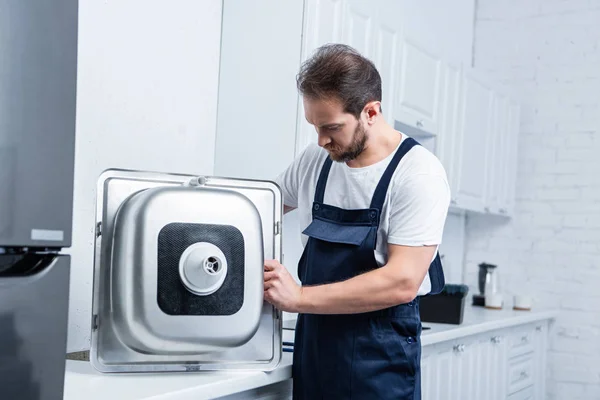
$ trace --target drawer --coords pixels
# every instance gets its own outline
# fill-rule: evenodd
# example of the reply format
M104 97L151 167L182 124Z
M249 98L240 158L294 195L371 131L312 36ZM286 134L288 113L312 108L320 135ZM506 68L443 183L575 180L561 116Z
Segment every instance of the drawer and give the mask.
M529 387L513 394L507 397L507 400L533 400L534 398L534 394L533 387Z
M508 376L508 393L511 394L518 392L528 387L533 385L534 362L532 353L523 356L515 358L509 361Z
M514 333L509 336L509 357L514 357L533 352L534 348L533 343L534 332L533 328L525 330L520 330Z

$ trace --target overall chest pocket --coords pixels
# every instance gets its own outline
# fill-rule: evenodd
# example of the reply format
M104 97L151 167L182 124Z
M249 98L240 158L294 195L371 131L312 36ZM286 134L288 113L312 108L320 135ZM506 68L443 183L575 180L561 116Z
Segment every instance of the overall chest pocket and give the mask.
M374 247L376 231L376 227L365 225L342 224L315 218L309 226L302 232L310 237L307 246L307 256L305 270L301 278L304 284L316 284L331 283L347 279L373 268L377 265L374 260Z
M307 236L323 241L332 243L345 244L353 246L360 246L367 240L373 228L371 225L358 225L343 223L337 223L317 218L315 218L303 232Z

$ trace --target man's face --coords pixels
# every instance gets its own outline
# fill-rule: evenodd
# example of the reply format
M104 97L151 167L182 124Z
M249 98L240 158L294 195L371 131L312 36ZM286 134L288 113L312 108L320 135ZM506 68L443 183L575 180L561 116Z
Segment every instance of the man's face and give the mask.
M367 137L367 133L363 121L358 120L351 114L344 112L341 103L334 99L311 99L304 96L304 101L305 116L308 122L314 126L318 134L318 144L328 151L332 160L339 162L346 162L354 159L364 150Z

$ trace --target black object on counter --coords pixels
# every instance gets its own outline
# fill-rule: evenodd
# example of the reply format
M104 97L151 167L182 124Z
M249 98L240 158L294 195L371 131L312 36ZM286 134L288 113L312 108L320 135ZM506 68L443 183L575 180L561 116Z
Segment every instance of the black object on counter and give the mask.
M419 304L421 321L425 322L455 324L461 324L463 320L465 299L469 289L467 285L451 284L446 284L442 292L436 295L425 296L420 298Z

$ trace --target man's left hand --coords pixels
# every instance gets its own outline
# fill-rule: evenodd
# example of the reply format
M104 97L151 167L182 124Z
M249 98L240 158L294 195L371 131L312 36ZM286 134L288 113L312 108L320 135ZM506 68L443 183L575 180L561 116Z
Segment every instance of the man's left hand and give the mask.
M300 305L302 294L302 287L298 285L294 279L289 273L285 267L276 260L266 260L264 266L264 298L270 303L280 310L288 312L299 312Z

